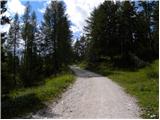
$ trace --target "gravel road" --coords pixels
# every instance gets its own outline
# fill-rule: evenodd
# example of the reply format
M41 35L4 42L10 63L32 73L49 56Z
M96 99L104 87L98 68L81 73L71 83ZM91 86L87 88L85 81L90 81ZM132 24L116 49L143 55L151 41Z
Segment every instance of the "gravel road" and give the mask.
M75 66L70 67L74 72L76 74L77 78L76 82L63 94L61 99L57 102L52 103L47 109L39 110L36 114L32 115L32 118L42 118L40 119L47 118L66 118L64 119L73 118L109 118L129 118L127 119L134 118L140 118L139 115L139 107L137 106L135 98L132 97L124 92L124 90L114 82L107 78L86 70L83 70Z

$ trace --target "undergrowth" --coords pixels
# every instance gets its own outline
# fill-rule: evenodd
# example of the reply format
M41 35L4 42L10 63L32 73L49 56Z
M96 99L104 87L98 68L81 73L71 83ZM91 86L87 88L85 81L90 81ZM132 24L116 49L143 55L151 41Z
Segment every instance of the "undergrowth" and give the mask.
M18 89L11 92L8 96L8 97L2 99L2 118L18 118L28 114L27 113L33 112L45 107L48 107L43 103L50 100L54 100L59 97L64 90L72 83L73 83L74 79L73 75L69 73L65 74L58 75L57 77L51 77L47 79L46 79L44 84L40 86L27 88Z
M138 101L138 103L140 107L142 112L141 116L144 118L159 118L159 60L156 60L151 64L143 68L137 70L131 71L133 70L127 70L117 69L111 68L104 64L102 64L94 68L90 69L91 70L98 73L106 76L110 78L118 83L126 90L126 92L136 97Z

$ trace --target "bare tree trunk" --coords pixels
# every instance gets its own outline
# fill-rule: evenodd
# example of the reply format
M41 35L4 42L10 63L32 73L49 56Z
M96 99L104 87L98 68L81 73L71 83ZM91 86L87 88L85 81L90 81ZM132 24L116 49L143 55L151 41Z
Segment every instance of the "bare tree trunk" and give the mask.
M16 53L16 37L17 35L15 31L15 36L14 41L13 45L14 43L14 47L13 60L13 77L14 83L16 86L16 63L15 59Z

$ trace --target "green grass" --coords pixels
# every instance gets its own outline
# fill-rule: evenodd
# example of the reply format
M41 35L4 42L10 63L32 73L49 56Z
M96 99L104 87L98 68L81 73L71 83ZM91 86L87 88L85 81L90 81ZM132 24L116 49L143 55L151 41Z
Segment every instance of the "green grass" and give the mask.
M107 76L113 80L114 81L115 81L126 90L126 92L136 97L138 101L139 106L140 106L142 111L142 115L140 115L144 118L159 118L159 60L156 60L150 65L144 68L140 69L136 71L118 70L109 69L103 65L97 68L99 69L93 70L99 73Z
M36 111L42 108L47 107L44 103L44 102L52 100L56 100L61 94L63 92L64 92L67 87L74 81L74 77L72 74L68 73L67 74L63 74L59 75L56 77L51 77L45 80L45 84L37 87L26 88L15 90L10 93L8 98L5 99L7 100L3 100L2 105L2 118L10 118L21 117L27 114L28 113Z
M87 66L87 62L85 61L83 61L77 64L76 65L82 69L85 69Z

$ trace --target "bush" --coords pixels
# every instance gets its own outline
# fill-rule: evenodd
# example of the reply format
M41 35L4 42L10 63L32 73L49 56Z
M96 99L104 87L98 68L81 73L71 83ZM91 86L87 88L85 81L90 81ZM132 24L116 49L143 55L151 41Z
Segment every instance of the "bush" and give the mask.
M56 77L53 77L53 76L45 80L45 82L43 85L26 88L23 88L12 91L8 96L4 96L2 100L2 118L10 118L21 117L26 114L32 112L36 111L41 108L46 107L44 103L46 101L50 100L54 100L61 95L61 94L74 80L74 79L73 75L69 73L64 73L66 74L60 74Z
M146 72L148 77L151 78L159 78L159 61L157 60L158 61L154 61L152 65L151 63L151 65L147 67Z

